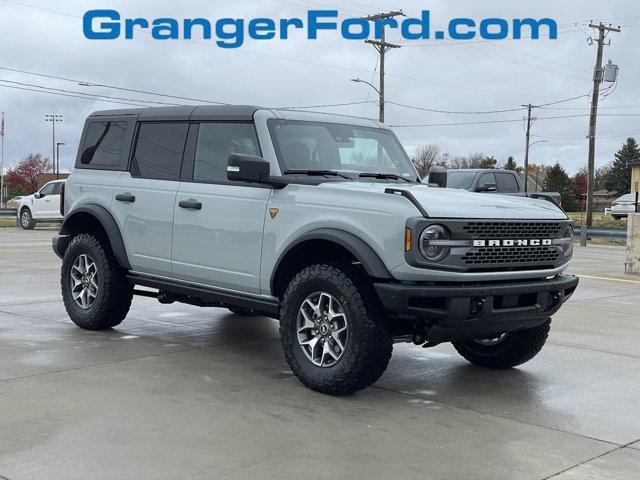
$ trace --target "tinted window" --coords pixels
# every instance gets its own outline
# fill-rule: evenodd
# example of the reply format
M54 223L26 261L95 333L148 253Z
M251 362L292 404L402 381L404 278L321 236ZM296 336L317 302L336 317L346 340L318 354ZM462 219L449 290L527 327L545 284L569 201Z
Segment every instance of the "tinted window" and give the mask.
M260 151L257 137L253 125L237 123L203 123L199 125L193 172L193 179L203 181L227 181L227 165L229 155L233 153L260 156Z
M477 185L476 189L480 189L484 187L491 186L495 186L496 184L495 175L492 173L486 173L481 175Z
M465 189L469 189L471 186L476 173L472 172L461 172L449 171L447 177L447 188Z
M514 175L506 173L497 173L496 175L498 183L498 191L501 193L519 193L519 187L516 179Z
M46 185L40 190L40 194L45 195L52 195L54 191L55 184L53 183L51 183Z
M187 123L147 123L140 125L131 170L132 175L146 178L168 180L178 180L188 127Z
M91 165L116 166L121 163L124 140L127 127L127 122L110 122L93 122L88 125L80 161L80 165Z

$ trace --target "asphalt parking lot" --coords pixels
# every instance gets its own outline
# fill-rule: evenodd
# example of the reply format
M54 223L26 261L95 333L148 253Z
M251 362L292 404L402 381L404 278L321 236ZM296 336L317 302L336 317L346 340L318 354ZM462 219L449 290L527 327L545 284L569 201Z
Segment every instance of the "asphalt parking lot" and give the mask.
M570 271L583 276L577 293L553 320L550 340L535 360L511 371L491 371L468 365L448 344L429 349L397 344L388 371L375 386L352 396L332 398L307 390L290 373L281 352L276 322L265 318L239 318L221 309L204 309L179 304L161 305L152 299L136 297L128 318L113 331L91 332L76 328L67 317L59 294L59 261L49 247L54 228L29 232L0 228L0 479L261 479L265 478L470 479L640 479L640 277L624 277L624 250L620 247L593 246L577 250Z

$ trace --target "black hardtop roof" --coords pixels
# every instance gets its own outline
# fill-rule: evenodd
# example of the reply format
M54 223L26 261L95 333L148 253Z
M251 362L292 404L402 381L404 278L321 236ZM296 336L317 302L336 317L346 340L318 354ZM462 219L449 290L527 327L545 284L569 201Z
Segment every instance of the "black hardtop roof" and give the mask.
M136 108L107 110L93 112L89 117L98 117L137 116L140 121L168 121L191 120L220 120L243 121L252 120L255 112L263 107L248 105L183 105L179 106Z

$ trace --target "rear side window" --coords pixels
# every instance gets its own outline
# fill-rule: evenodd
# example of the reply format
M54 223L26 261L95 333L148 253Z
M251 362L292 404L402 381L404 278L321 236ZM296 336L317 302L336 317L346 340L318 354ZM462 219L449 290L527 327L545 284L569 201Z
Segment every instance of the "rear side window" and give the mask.
M497 188L500 193L519 193L519 187L516 179L514 175L506 173L496 173L497 181Z
M127 132L127 122L102 121L104 122L93 122L89 123L86 131L83 149L80 159L80 164L90 166L117 166L121 164L126 130Z
M199 125L193 171L193 180L207 182L226 182L228 157L231 153L259 156L260 152L258 141L253 124L231 123L203 123Z
M188 128L188 123L142 123L139 128L131 169L132 176L152 179L169 180L178 180L180 172Z

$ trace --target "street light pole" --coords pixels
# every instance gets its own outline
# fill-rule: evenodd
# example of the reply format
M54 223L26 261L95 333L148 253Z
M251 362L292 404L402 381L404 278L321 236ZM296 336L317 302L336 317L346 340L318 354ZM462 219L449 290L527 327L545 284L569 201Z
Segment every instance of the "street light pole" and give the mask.
M52 122L52 157L53 155L52 162L52 169L55 169L56 161L56 145L55 130L55 126L56 122L62 122L63 118L61 114L45 114L45 122Z
M63 146L67 144L63 142L56 142L56 162L55 166L56 172L56 179L59 179L59 148L61 145Z

